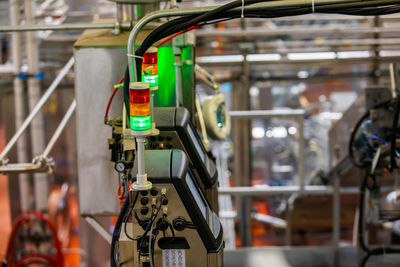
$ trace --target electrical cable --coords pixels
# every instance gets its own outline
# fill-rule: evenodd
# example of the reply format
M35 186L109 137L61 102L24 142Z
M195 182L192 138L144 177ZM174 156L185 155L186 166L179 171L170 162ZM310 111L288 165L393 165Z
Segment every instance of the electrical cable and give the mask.
M154 214L154 210L153 208L152 215L150 218L150 221L147 227L146 228L145 232L140 236L138 238L134 238L127 233L126 228L126 222L124 228L125 234L130 240L135 241L140 240L146 236L150 230L151 225L153 224L162 206L162 203L160 203L160 205L156 212Z
M231 9L243 5L249 5L260 2L260 0L243 1L239 0L224 5L198 16L188 16L169 21L152 31L135 53L139 57L143 55L146 50L154 43L158 40L175 33L188 28L192 26L196 26L200 23L208 20L225 18L223 16L233 16L237 18L241 16L240 10L238 10L227 12ZM381 6L383 3L376 1L361 1L363 2L339 4L331 4L319 5L317 12L324 13L337 13L342 14L351 13L351 15L371 15L392 13L397 11L392 5L385 9L381 8L380 14L376 12L377 8L371 8L377 6ZM312 12L311 7L307 7L295 8L291 7L287 8L282 7L280 8L261 8L257 10L246 11L246 17L252 17L251 15L257 14L260 17L280 17L285 16L307 14ZM136 58L138 77L140 77L141 58ZM399 4L399 1L385 1L384 3L394 4ZM181 23L186 18L187 22Z
M173 228L171 224L169 223L168 225L169 227L173 238L175 238L175 233Z
M153 263L152 250L152 241L153 229L153 225L155 224L151 224L151 227L149 235L149 245L148 250L150 262L150 267L154 267Z
M395 159L396 149L396 141L398 126L399 121L400 103L400 96L397 96L395 100L395 105L393 117L393 122L391 135L391 139L390 144L391 142L390 155L390 166L389 170L392 172L397 166Z
M124 81L124 77L126 76L122 76L122 77L119 81L117 85L114 86L114 89L110 98L107 105L106 111L104 117L104 121L107 122L108 120L108 115L111 104L112 101L116 93L120 87L121 83Z
M170 36L155 46L157 47L157 48L163 45L174 38L182 34L192 30L195 29L199 28L201 26L193 26L184 31L181 31Z
M269 18L300 15L307 14L316 12L321 13L332 13L352 15L374 16L379 15L395 13L399 11L399 7L400 1L396 0L376 1L370 0L352 3L330 4L321 4L313 8L311 7L282 7L262 8L255 10L250 10L246 11L245 17L252 18ZM202 26L199 24L209 24L207 21L220 20L228 20L241 17L241 10L232 10L233 8L245 5L249 5L264 1L260 0L243 1L238 0L219 7L215 9L196 16L192 15L184 16L167 22L158 27L149 34L135 53L139 58L136 58L137 80L141 81L141 66L142 60L140 57L156 42L169 36L194 26ZM124 87L124 97L125 107L128 115L130 110L129 101L129 68L128 65L125 72Z
M354 128L351 132L348 148L348 153L350 161L352 162L354 166L361 168L365 168L370 164L366 162L360 162L355 159L355 157L353 147L355 139L356 134L358 130L363 123L365 119L367 119L370 115L370 111L374 109L377 109L385 107L392 103L392 99L385 101L378 104L366 112L357 122Z
M127 194L124 204L121 210L114 228L114 231L112 236L111 247L110 263L111 267L115 267L117 266L117 262L115 254L116 249L116 245L118 241L120 235L122 223L125 217L125 214L129 208L130 204L130 194ZM136 191L135 201L133 202L136 202L139 193L137 192Z

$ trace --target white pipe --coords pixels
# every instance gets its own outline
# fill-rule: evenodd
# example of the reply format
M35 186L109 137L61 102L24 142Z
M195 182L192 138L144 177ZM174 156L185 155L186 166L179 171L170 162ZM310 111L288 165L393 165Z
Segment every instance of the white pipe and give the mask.
M44 151L41 156L42 158L46 159L54 146L56 142L59 138L64 129L67 124L69 120L73 114L76 108L76 100L74 99L68 109L62 120L51 138L46 147Z
M138 185L142 185L146 183L147 181L147 176L145 172L145 166L144 155L145 147L144 149L145 142L145 138L143 137L138 137L136 138L137 144L137 152L138 164L137 183Z
M24 95L23 88L23 81L16 76L20 73L21 67L21 34L15 31L12 35L12 50L13 72L15 76L13 81L15 113L15 125L16 129L20 128L23 122L25 115ZM18 177L19 181L20 202L21 212L27 212L29 208L29 178L27 174L20 174ZM28 155L27 153L28 149L27 145L26 136L24 135L18 140L17 145L17 157L19 162L28 162ZM18 0L9 0L10 10L11 26L18 26L20 18L19 17L19 12L20 8Z
M262 185L258 186L250 186L222 187L218 188L219 194L239 195L246 196L257 196L280 195L290 195L296 193L300 193L301 187L297 185L289 186L273 186ZM306 195L322 195L333 194L334 190L335 189L331 186L304 185L303 192ZM340 189L340 194L358 194L360 190L356 187L345 187Z
M254 220L265 223L277 228L281 228L283 229L287 228L287 224L288 225L286 221L280 218L265 214L259 213L252 213L251 216Z
M299 137L298 144L299 154L298 169L298 173L300 189L300 194L302 194L304 190L304 187L306 183L305 162L305 150L304 146L305 141L304 134L304 115L300 115L298 118L298 125Z
M43 115L40 111L31 124L31 139L32 155L40 155L44 148L44 124ZM39 73L39 49L36 36L34 32L27 32L26 35L27 60L28 64L28 73L32 75ZM35 174L34 177L35 199L36 210L41 211L47 210L48 202L48 183L46 174ZM40 80L35 77L28 77L28 87L29 105L30 111L33 111L38 103L41 95ZM26 24L34 24L34 4L32 0L25 0L24 3L25 16Z
M112 238L112 237L109 232L105 229L104 228L96 219L90 216L86 217L85 218L86 222L91 226L93 227L93 229L97 231L104 239L107 243L111 244Z

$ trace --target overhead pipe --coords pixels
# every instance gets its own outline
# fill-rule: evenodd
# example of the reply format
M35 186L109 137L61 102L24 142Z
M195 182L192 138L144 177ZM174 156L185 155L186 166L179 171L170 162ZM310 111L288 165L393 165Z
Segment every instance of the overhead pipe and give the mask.
M36 31L49 31L47 30L56 31L79 30L84 30L107 29L115 29L130 30L136 22L125 22L119 23L117 21L110 23L82 23L84 24L78 23L65 24L55 25L35 25L31 24L27 25L11 26L0 26L0 32L15 32ZM154 27L160 25L159 23L153 23L147 26Z

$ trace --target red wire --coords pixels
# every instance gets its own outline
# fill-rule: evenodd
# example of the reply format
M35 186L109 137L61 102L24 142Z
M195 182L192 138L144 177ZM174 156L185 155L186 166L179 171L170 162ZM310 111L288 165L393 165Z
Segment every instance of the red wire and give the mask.
M157 48L169 41L177 36L178 36L184 33L200 27L201 25L199 26L192 26L190 27L186 30L181 31L172 35L165 39L160 43L156 45Z
M104 118L106 119L104 120L108 120L108 115L111 103L119 87L115 87L111 96L108 102ZM118 83L118 85L122 83L124 79L125 76L122 76L122 77Z

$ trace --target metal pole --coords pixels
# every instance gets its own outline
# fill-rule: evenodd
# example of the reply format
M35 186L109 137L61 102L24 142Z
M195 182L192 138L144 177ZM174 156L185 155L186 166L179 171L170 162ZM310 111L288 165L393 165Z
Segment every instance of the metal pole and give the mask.
M289 195L300 192L300 186L295 185L293 186L247 186L225 187L219 187L218 190L219 194L225 195L242 196L258 196L281 195ZM304 188L304 195L328 195L337 193L342 194L359 194L359 187L348 187L340 188L337 192L335 186L325 186L309 185L305 185ZM394 187L385 187L384 191L390 192L390 188Z
M297 117L304 116L305 112L304 110L298 109L295 109L291 110L249 110L233 111L229 111L229 114L232 119L248 119L267 118L271 117L278 118L284 118L293 117L291 118Z
M74 59L75 58L71 57L65 66L61 70L58 75L43 95L35 107L30 113L21 126L7 144L3 151L0 154L0 166L6 155L10 152L10 151L17 141L22 135L32 121L55 90L61 81L71 68L74 63Z
M34 109L36 104L39 102L41 93L40 80L36 75L40 72L39 63L39 51L38 40L36 37L34 32L27 32L26 35L27 60L28 64L28 73L31 75L28 79L28 85L29 107L31 112ZM38 155L44 150L44 138L45 136L43 115L40 111L31 124L31 146L33 155ZM46 174L35 174L34 176L35 200L36 210L41 211L47 210L48 184ZM27 24L34 24L34 4L32 0L24 0L25 19Z
M304 113L303 115L299 115L298 120L299 126L298 130L299 132L299 142L298 146L299 150L299 159L298 164L299 180L300 192L298 193L302 194L304 190L305 182L306 184L305 177L305 151L304 147L305 143L304 132Z
M334 266L339 266L339 255L340 233L340 197L341 193L340 182L340 178L336 175L334 175L333 182L333 225L333 230L332 228L333 236L333 241L332 239L333 245Z
M20 128L23 122L25 115L24 93L23 86L23 81L17 76L21 70L21 57L22 59L21 50L21 38L20 33L14 32L12 35L12 50L13 70L15 77L13 81L14 93L15 115L15 125L16 129ZM29 179L28 175L24 174L20 174L18 177L19 181L20 201L21 212L27 212L29 208ZM26 136L22 136L17 143L17 157L19 162L28 162L28 155L27 153L28 149L27 145ZM18 26L20 21L19 12L20 7L18 0L9 0L10 9L11 25Z
M50 152L54 146L68 122L74 112L76 108L76 100L73 100L67 111L59 125L53 135L46 147L44 151L41 156L43 158L47 158Z
M86 217L85 216L86 223L87 221L89 225L93 227L93 229L97 231L107 242L107 243L111 244L112 238L112 237L108 231L104 229L104 227L94 218L90 216Z
M54 31L61 30L75 30L98 29L114 29L115 27L119 27L123 29L128 30L132 28L132 23L119 23L115 22L113 23L99 23L79 24L75 23L71 24L49 25L32 25L32 24L16 26L0 26L0 32L12 32L35 31L45 31L50 30Z

